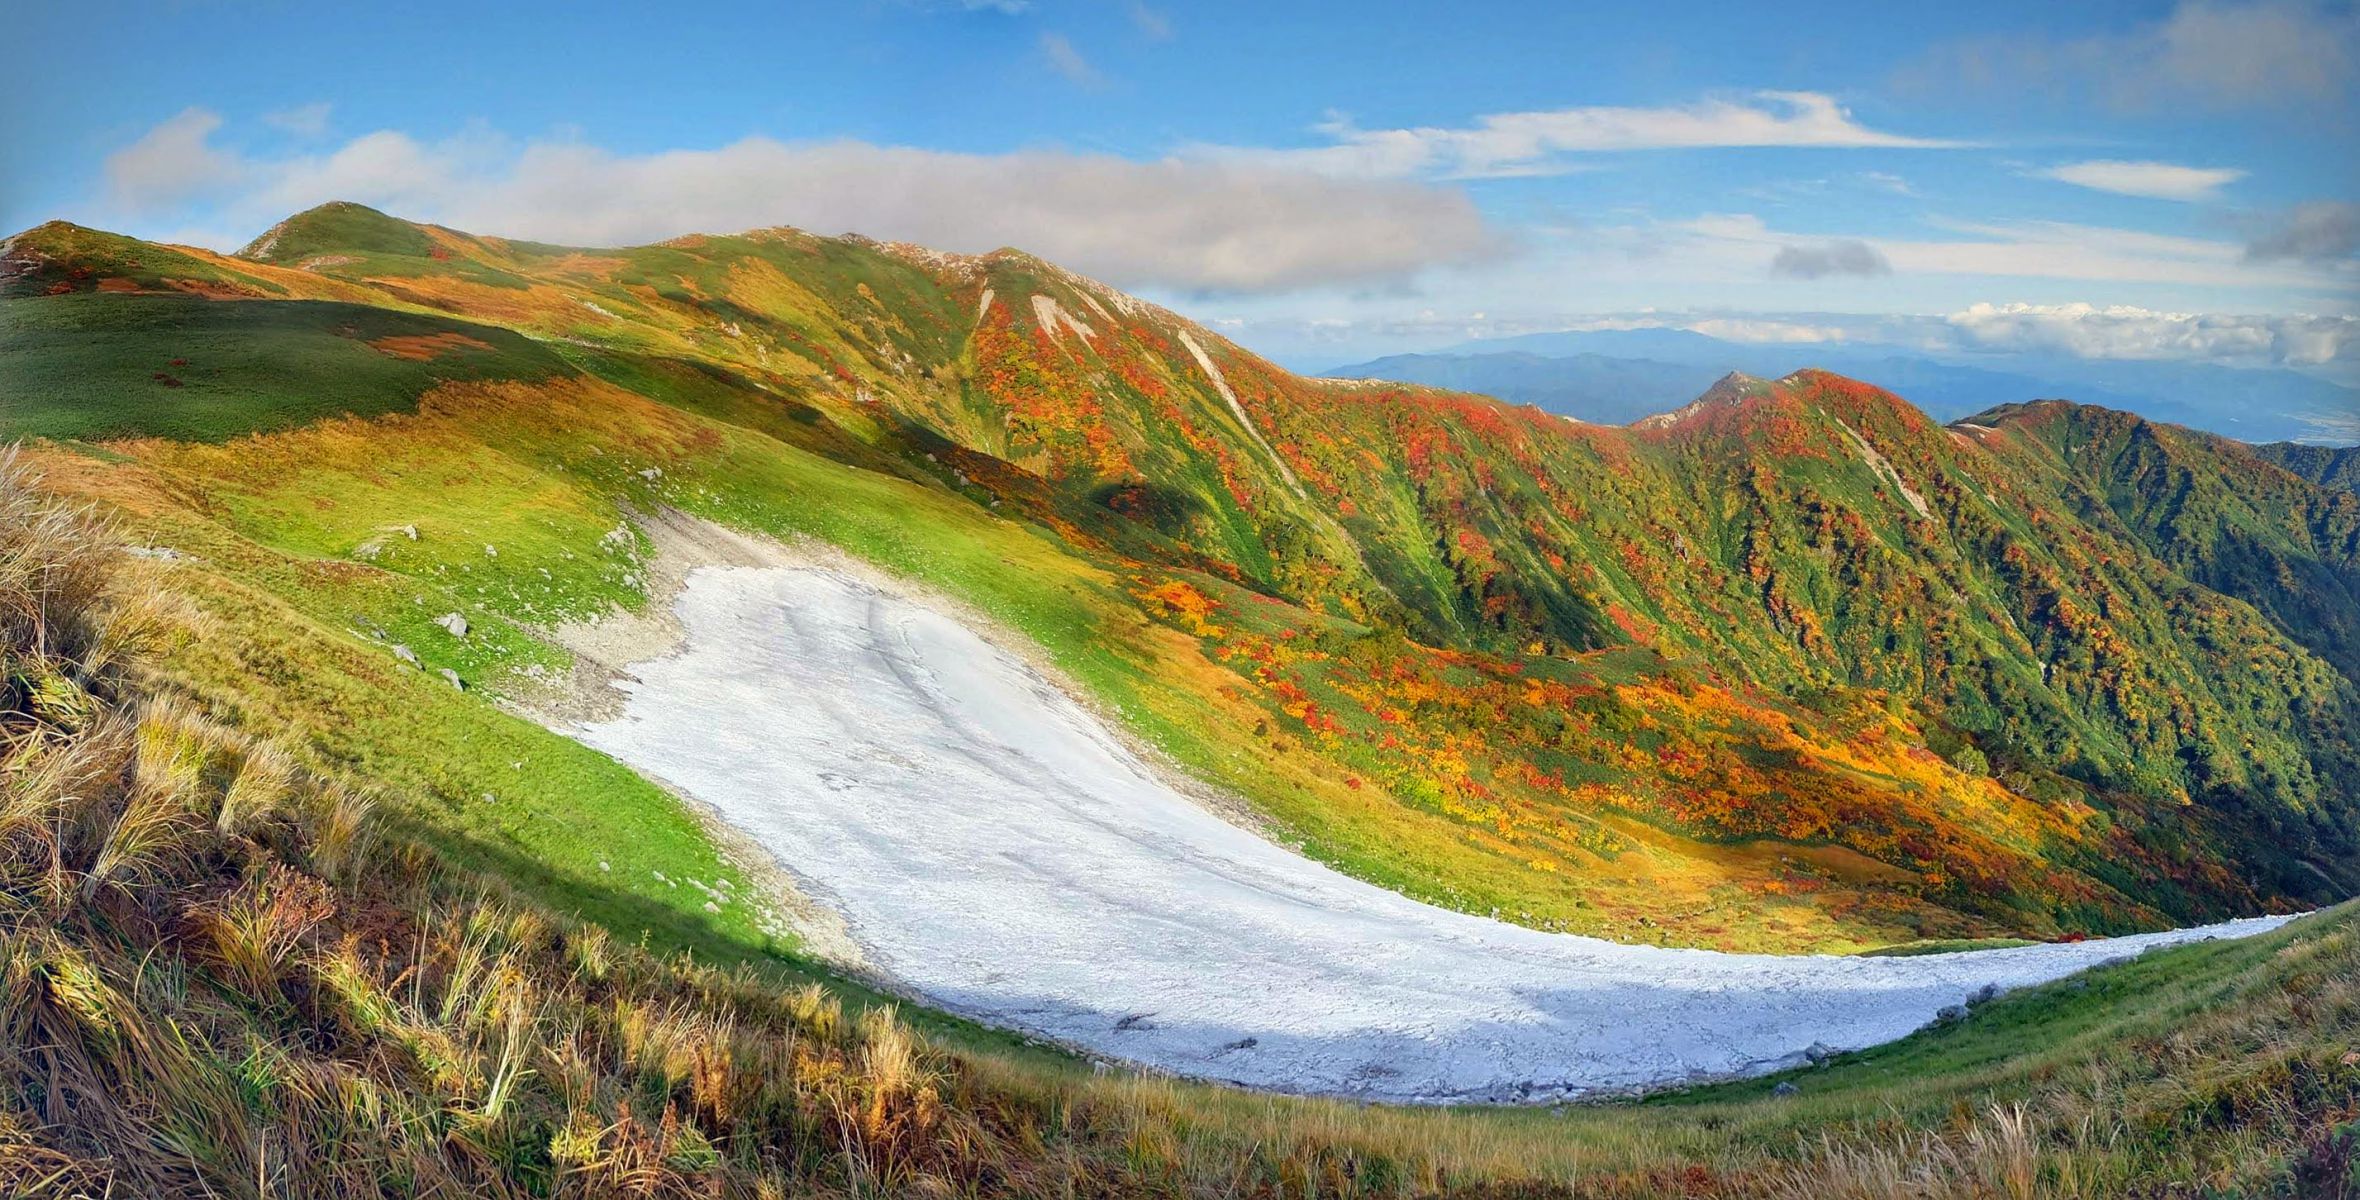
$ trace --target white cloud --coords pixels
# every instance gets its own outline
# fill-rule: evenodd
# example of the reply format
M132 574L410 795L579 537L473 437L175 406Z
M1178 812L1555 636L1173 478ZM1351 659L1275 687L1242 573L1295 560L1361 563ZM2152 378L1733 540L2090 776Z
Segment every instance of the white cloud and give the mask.
M105 158L103 169L110 200L133 212L146 214L236 185L243 174L243 163L234 155L214 147L209 139L223 124L218 113L191 107L162 122L139 139Z
M2202 168L2155 161L2093 160L2059 165L2030 173L2036 176L2109 193L2190 202L2214 200L2223 186L2247 176L2247 171L2231 168Z
M1849 334L1841 327L1762 317L1708 317L1688 321L1676 327L1728 341L1753 344L1815 344L1836 343L1849 340Z
M2086 358L2198 360L2257 359L2303 365L2326 363L2343 357L2346 347L2360 348L2360 319L2347 316L2255 316L2169 312L2130 306L2004 304L1979 303L1949 315L1946 321L1979 347L2002 350L2063 352Z
M725 233L786 223L828 234L849 231L971 253L1011 244L1119 285L1193 291L1249 291L1400 282L1428 268L1497 254L1502 241L1460 190L1407 180L1348 180L1257 164L1175 159L1147 162L1053 150L985 156L850 142L794 143L752 137L720 148L627 155L576 142L511 143L485 131L431 144L391 130L366 134L321 154L249 159L217 149L208 141L220 118L192 109L110 159L109 177L120 212L155 213L197 192L235 191L216 216L250 227L238 236L205 240L229 246L289 213L333 199L360 201L402 216L484 233L590 246L643 243L691 232Z
M1053 32L1043 32L1039 39L1040 50L1053 71L1077 86L1093 89L1103 86L1105 82L1103 75L1092 65L1064 35Z
M2329 290L2342 288L2343 282L2322 273L2296 266L2247 263L2242 246L2228 241L2163 235L2062 222L1943 223L1965 237L1958 240L1874 241L1897 271L2091 281L2095 282Z
M1196 148L1199 154L1302 166L1337 175L1373 177L1431 176L1477 178L1556 173L1575 168L1564 156L1589 153L1664 149L1761 147L1948 148L1967 144L1882 132L1862 125L1832 97L1822 93L1765 91L1740 100L1712 99L1674 108L1590 107L1492 114L1479 117L1472 126L1364 130L1338 115L1317 127L1333 144L1305 149L1281 150L1211 146Z
M264 124L299 137L318 137L326 134L332 107L328 102L316 102L264 114L261 118Z
M2037 221L1971 222L1927 217L1925 235L1849 237L1793 229L1753 213L1709 213L1675 221L1632 214L1620 222L1584 224L1562 236L1531 240L1531 254L1487 270L1431 279L1427 296L1453 295L1500 304L1540 297L1620 306L1653 302L1767 308L1792 301L1793 277L1817 273L1821 302L1880 309L1904 304L1943 313L1989 297L1994 279L2011 298L2053 303L2090 299L2168 309L2349 312L2360 267L2352 260L2254 259L2242 240L2161 235L2093 225ZM1856 241L1876 257L1854 251L1849 259L1861 274L1844 275L1828 247ZM1875 269L1876 258L1890 268L1889 278Z

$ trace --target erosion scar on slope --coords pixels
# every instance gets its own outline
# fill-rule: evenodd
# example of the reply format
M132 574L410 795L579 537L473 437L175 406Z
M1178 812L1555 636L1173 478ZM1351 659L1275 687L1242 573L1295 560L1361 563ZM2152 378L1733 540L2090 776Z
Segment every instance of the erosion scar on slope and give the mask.
M1532 930L1429 907L1309 861L1193 803L1071 695L957 617L870 573L811 563L704 567L690 573L674 607L683 639L670 655L629 665L621 708L565 731L708 805L840 915L866 961L900 988L953 1011L1176 1073L1270 1089L1398 1101L1540 1101L1755 1073L1801 1063L1814 1047L1857 1048L1901 1037L1981 991L2039 983L2159 944L2264 932L2287 918L2261 917L2170 933L1924 957L1762 956L1636 946Z
M1217 365L1185 328L1178 331L1179 339L1205 373L1215 390L1227 403L1245 430L1271 459L1292 490L1302 499L1308 499L1303 487L1289 466L1262 434L1227 383Z

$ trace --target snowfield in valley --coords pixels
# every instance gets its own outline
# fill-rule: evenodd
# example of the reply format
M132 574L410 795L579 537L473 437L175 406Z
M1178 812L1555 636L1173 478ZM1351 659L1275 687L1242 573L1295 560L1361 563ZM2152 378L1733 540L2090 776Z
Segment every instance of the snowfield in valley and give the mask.
M1533 1101L1771 1070L1801 1062L1813 1044L1847 1050L1899 1038L1984 988L2028 986L2154 945L2265 932L2288 918L2264 917L2160 934L1949 955L1891 958L1741 955L1645 947L1535 931L1430 907L1329 870L1222 820L1163 782L1090 713L1025 664L945 614L825 566L704 567L690 574L675 606L685 640L673 655L632 666L619 716L569 729L573 736L699 800L772 852L816 900L840 913L870 964L911 992L956 1012L1174 1073L1271 1089L1392 1101Z

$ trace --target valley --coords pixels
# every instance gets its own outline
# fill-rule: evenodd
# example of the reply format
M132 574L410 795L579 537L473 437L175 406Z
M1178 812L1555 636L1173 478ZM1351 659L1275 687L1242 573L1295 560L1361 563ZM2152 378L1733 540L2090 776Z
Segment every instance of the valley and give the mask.
M1820 371L1722 379L1691 404L1624 428L1585 425L1476 395L1292 377L1202 327L1015 251L972 257L780 230L603 251L487 239L334 204L230 256L48 225L0 243L1 411L42 494L106 525L132 596L153 596L138 720L201 731L193 796L281 753L305 795L368 797L381 871L323 857L343 812L192 824L169 870L244 860L254 903L316 875L357 899L324 929L391 921L416 950L312 936L283 960L297 995L330 979L397 1073L305 1062L431 1108L408 1065L449 1040L468 1112L486 1164L530 1160L593 1118L628 1147L637 1088L693 1106L670 1127L743 1147L785 1138L774 1114L822 1102L843 1165L795 1165L815 1178L956 1177L1025 1195L1052 1176L1125 1190L1237 1189L1241 1144L1276 1177L1349 1168L1386 1195L1567 1172L1619 1196L1699 1177L1754 1195L1881 1150L1876 1121L1969 1113L1961 1139L2040 1123L2050 1162L2102 1161L2121 1177L2236 1168L2243 1141L2070 1141L2072 1114L2120 1105L2108 1061L2125 1042L2146 1048L2130 1105L2157 1129L2190 1087L2234 1104L2280 1104L2271 1073L2328 1056L2348 1009L2349 907L2279 924L2353 891L2355 497L2318 463L2082 405L2015 404L1943 426L1888 391ZM207 943L77 918L58 925L142 1014L170 1005L130 966L161 954L210 979ZM306 1040L305 1017L264 993L203 1008L210 1038ZM770 1069L635 1067L616 1051L676 1027ZM1107 1059L1200 1080L1363 1101L1540 1103L1449 1118L1144 1078ZM2278 1117L2239 1127L2288 1155L2344 1085L2329 1079ZM536 1009L470 990L494 945ZM2222 1058L2170 1049L2187 1027L2271 1050ZM452 1179L468 1172L389 1129L371 1143ZM332 1161L297 1108L277 1107L271 1136ZM999 1123L985 1141L919 1135L980 1113ZM383 996L387 980L431 978L442 1006ZM2056 1115L1974 1107L2036 1086ZM1667 1087L1638 1107L1549 1105ZM492 1031L495 1014L576 1038ZM208 1179L256 1169L226 1149Z
M682 574L679 647L622 669L620 712L564 731L703 804L781 863L858 946L852 966L931 1005L1100 1055L1186 1076L1264 1089L1398 1103L1551 1103L1768 1073L1895 1039L2000 993L2170 944L2267 933L2286 918L2260 917L2162 934L1911 957L1743 956L1650 948L1535 931L1419 905L1273 846L1199 805L1026 661L888 580L779 549L756 556L774 565L701 566ZM743 902L730 887L689 879L711 909Z
M1890 393L1824 373L1723 381L1693 405L1627 429L1586 426L1475 396L1294 378L1175 316L1016 252L972 258L780 230L607 252L502 242L336 205L290 219L242 257L148 245L60 225L10 238L0 271L0 342L20 379L14 429L48 438L51 477L123 514L193 592L229 591L239 640L326 639L358 695L466 687L458 710L532 692L574 657L544 631L650 603L641 513L677 509L752 533L816 539L957 599L1024 635L1135 737L1227 792L1313 859L1420 901L1551 931L1724 950L1849 950L1929 939L2122 934L2330 902L2351 891L2360 715L2349 657L2360 500L2301 480L2224 441L2086 406L2020 405L1942 427ZM235 707L299 722L325 761L407 762L321 693L317 669L261 691L192 658L190 680ZM419 762L451 829L492 830L580 868L587 826L540 830L476 798L540 790L501 773L512 754L473 779ZM614 820L634 826L646 792L615 784Z

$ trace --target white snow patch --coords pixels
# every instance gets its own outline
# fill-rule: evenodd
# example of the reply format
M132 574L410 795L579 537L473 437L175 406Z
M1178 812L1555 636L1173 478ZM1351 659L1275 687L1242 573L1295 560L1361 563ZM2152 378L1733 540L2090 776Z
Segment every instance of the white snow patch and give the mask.
M1534 931L1429 907L1322 867L1223 821L1164 782L1082 707L1021 661L943 613L823 566L727 567L694 570L675 606L686 640L675 656L631 666L620 715L570 732L715 809L843 916L869 961L913 993L958 1012L1181 1074L1276 1089L1402 1101L1533 1101L1796 1066L1815 1043L1846 1050L1902 1037L1985 987L2028 986L2159 944L2261 933L2288 919L2268 916L2163 934L1923 957L1758 956L1644 947Z
M975 320L979 324L987 317L994 298L994 290L987 286L981 293Z
M1288 465L1261 433L1230 387L1216 364L1187 330L1183 328L1177 331L1178 337L1207 376L1215 390L1227 403L1245 430L1268 455L1286 481L1299 497L1307 499L1304 489Z

